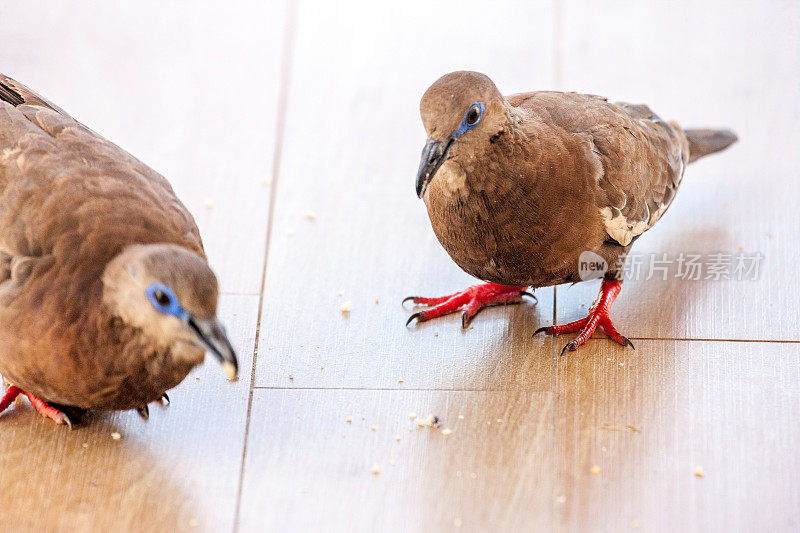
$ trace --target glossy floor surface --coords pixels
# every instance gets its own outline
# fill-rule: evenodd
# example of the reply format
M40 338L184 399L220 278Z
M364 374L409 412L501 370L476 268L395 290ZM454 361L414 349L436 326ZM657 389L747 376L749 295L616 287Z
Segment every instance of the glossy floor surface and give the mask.
M230 384L212 361L196 370L145 423L133 412L94 414L71 432L43 420L22 400L0 416L0 528L4 531L627 531L796 531L800 525L800 284L797 272L800 189L797 119L800 115L800 3L678 0L671 2L511 1L297 2L132 2L16 0L0 2L0 71L29 85L166 176L195 216L222 286L221 313L241 357L242 379ZM598 288L598 282L537 290L538 303L488 309L463 331L458 315L406 328L405 295L442 295L472 284L438 245L413 183L424 136L418 113L419 97L439 75L460 68L488 73L504 93L550 88L588 92L649 105L661 115L689 126L725 126L737 131L741 141L727 152L690 166L674 207L633 249L646 264L640 279L626 283L611 313L637 349L622 349L598 333L581 351L558 357L566 338L532 337L539 326L574 320L586 312ZM706 265L718 254L761 258L756 279L707 275L685 280L675 271L680 254L699 254ZM439 416L441 428L419 427L411 414ZM670 271L647 269L666 254Z

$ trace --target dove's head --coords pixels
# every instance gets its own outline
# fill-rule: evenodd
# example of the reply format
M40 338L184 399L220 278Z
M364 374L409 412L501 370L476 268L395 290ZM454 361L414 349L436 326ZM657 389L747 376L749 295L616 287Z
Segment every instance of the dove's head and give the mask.
M182 358L182 363L200 363L206 350L211 352L219 361L230 378L235 379L238 368L236 356L223 328L216 318L218 291L217 279L204 258L183 247L166 244L128 246L109 263L103 275L103 300L112 312L127 324L140 330L147 341L155 346L168 347L173 357Z
M417 194L421 198L442 164L449 160L479 155L508 124L508 108L504 98L491 80L483 74L469 71L458 71L441 76L424 94L420 104L421 117L428 136L422 155L416 183Z

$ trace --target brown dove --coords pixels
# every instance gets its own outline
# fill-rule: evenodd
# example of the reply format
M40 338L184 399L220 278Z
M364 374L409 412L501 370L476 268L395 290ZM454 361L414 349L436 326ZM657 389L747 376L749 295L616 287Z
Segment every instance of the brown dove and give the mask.
M10 78L0 75L0 372L9 386L0 402L0 411L5 410L18 394L24 394L41 414L71 427L66 408L110 410L136 409L146 419L148 402L167 400L166 391L180 383L190 370L201 362L207 349L220 361L232 379L238 370L235 352L216 316L218 293L217 279L207 263L197 225L164 178L126 152L73 119L67 113Z
M441 298L408 297L416 304L430 306L408 318L424 321L462 309L463 326L484 306L519 302L528 289L586 280L585 265L601 265L602 291L584 319L537 330L553 334L580 332L564 349L576 350L600 326L618 344L634 346L616 330L609 316L609 308L620 291L624 258L637 238L657 222L673 202L687 164L726 147L737 139L729 130L683 130L677 123L664 121L646 106L611 102L600 96L546 91L503 96L487 76L474 72L454 72L441 77L424 94L419 108L428 139L423 150L416 182L416 194L424 200L435 235L454 261L468 273L487 282Z

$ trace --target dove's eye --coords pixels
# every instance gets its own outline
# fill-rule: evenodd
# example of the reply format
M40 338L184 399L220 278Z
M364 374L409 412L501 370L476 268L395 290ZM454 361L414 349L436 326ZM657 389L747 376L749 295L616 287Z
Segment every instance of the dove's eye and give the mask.
M167 286L157 282L150 285L145 291L153 307L161 313L175 316L179 318L183 317L186 313L181 306L173 291Z
M154 293L154 298L159 305L163 307L168 307L171 303L172 300L168 294L160 290L156 290Z
M465 123L469 126L474 126L479 120L481 116L481 108L476 104L471 107L466 114L465 119Z

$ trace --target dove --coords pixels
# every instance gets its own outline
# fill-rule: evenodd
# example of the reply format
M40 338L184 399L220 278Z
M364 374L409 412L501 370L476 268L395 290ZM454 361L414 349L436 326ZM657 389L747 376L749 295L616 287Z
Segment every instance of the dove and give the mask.
M412 314L406 323L425 321L461 310L464 328L479 310L490 305L519 303L527 289L585 281L587 277L603 277L600 293L584 319L536 330L554 335L578 333L561 351L577 350L600 326L613 341L633 347L631 341L617 331L610 317L610 308L621 289L624 259L637 238L659 221L676 197L687 164L723 149L738 139L731 130L683 129L676 123L664 121L647 106L611 102L599 96L567 92L540 91L503 96L489 77L481 73L462 71L443 75L424 93L419 108L427 136L416 180L416 193L425 203L434 233L451 258L467 273L486 282L448 296L433 298L413 296L405 299L427 308ZM587 276L581 264L602 265L599 276Z
M2 412L22 393L42 415L72 427L67 411L136 409L146 419L150 401L168 401L167 391L180 383L191 369L202 362L207 351L217 357L232 380L237 374L237 356L217 318L218 280L208 264L197 225L166 179L50 102L9 77L0 75L0 372L8 386L0 402Z

